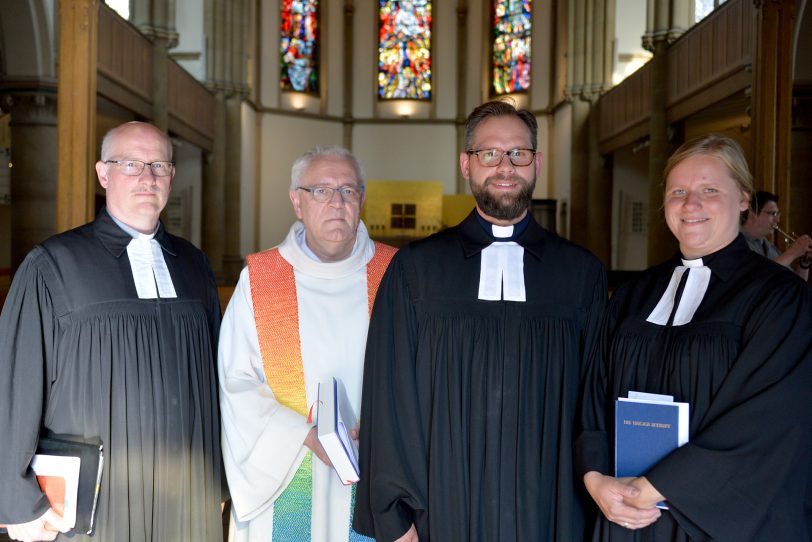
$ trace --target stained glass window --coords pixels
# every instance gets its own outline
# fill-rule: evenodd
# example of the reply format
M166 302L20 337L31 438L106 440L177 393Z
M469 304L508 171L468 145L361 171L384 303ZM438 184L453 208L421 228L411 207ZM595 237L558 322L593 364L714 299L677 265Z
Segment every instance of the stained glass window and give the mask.
M280 48L280 84L282 89L304 92L319 93L318 66L318 0L281 0Z
M379 9L378 96L383 99L407 99L430 100L432 87L431 42L432 0L379 0Z
M724 0L695 0L694 7L694 21L695 23L700 21L726 1Z
M493 19L492 68L493 72L492 87L493 93L497 95L526 91L530 85L531 53L531 22L532 0L494 0Z

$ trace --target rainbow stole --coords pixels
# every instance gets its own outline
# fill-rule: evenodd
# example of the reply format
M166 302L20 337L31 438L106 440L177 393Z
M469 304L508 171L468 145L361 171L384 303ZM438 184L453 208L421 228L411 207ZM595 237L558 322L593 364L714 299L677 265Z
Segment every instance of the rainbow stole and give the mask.
M299 330L298 303L293 266L280 255L278 247L248 256L247 260L258 340L267 382L278 402L307 418L308 414ZM308 451L288 486L274 503L274 516L273 541L310 540L312 503L312 453ZM367 265L368 308L371 313L377 291L384 273L396 251L393 247L375 242L375 254Z

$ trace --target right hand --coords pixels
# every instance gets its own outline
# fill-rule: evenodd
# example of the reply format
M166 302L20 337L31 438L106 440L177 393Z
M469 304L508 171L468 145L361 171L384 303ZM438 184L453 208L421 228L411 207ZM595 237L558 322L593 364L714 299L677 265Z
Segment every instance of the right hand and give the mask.
M417 532L413 523L408 531L403 535L399 538L393 542L419 542Z
M316 427L312 427L309 431L304 441L304 445L308 447L323 463L329 467L333 467L330 460L318 439Z
M808 235L804 234L797 237L795 241L787 248L786 252L791 253L793 261L798 258L812 254L812 238Z
M71 528L67 523L62 516L57 513L54 509L51 508L39 518L27 523L17 524L11 524L6 526L9 537L13 540L17 540L25 542L46 541L54 540L60 532L68 532Z
M640 490L628 484L633 478L617 478L601 474L596 471L589 471L583 478L586 488L604 515L608 520L628 529L637 529L645 527L655 522L661 515L660 510L656 507L649 509L639 509L623 502L625 498L633 498L639 495Z

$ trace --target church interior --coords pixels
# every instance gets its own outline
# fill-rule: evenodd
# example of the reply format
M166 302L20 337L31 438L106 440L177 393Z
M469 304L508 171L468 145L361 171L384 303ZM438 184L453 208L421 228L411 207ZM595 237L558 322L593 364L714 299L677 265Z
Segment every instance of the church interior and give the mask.
M458 222L474 205L459 168L467 114L479 103L502 97L530 110L538 121L542 168L534 191L533 213L542 224L595 253L615 278L670 258L677 246L662 217L662 169L669 154L690 137L716 131L734 137L745 150L758 189L780 194L782 231L812 233L812 15L801 0L234 0L3 0L0 4L0 300L27 251L44 238L92 220L105 200L94 171L102 136L112 127L130 120L148 121L169 132L175 147L176 177L163 220L169 231L192 241L206 252L226 299L248 254L278 245L295 217L288 196L292 160L316 145L344 145L362 162L368 183L365 220L372 236L398 245Z

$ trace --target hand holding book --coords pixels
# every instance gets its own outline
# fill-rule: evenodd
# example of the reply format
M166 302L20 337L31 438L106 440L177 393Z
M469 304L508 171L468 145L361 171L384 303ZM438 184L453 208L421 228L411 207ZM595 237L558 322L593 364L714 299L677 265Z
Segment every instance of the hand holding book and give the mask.
M30 522L20 524L6 525L7 531L11 539L16 540L28 541L53 540L59 532L65 533L72 529L72 525L55 510L50 507L42 516Z
M618 478L629 477L641 477L653 466L674 450L688 442L689 407L687 403L674 402L673 397L629 391L629 398L618 398L616 402L615 437L615 474ZM647 504L654 495L662 497L646 478L639 478L634 481L636 487L641 490L641 496L637 497L641 505ZM654 502L659 508L668 509L666 503L662 500Z
M350 435L357 428L357 419L348 398L341 380L334 378L330 381L319 383L317 434L320 442L338 476L344 485L349 485L358 481L360 472L358 461L358 441Z

